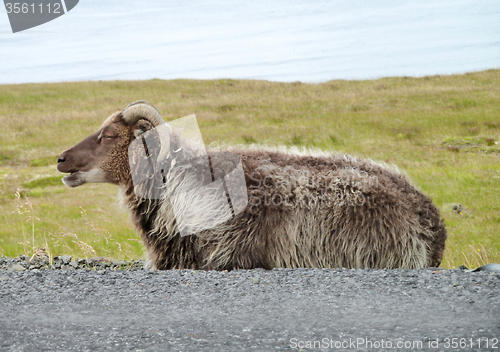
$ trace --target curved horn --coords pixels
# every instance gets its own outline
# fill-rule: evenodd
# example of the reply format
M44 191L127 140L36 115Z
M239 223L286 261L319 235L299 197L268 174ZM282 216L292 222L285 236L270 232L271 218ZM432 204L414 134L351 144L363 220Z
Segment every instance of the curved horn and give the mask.
M169 131L157 109L150 103L144 100L140 100L130 104L124 109L122 113L124 121L129 125L133 124L142 118L147 120L151 123L158 133L160 138L160 150L157 161L160 162L169 155L170 145L170 140Z
M124 110L125 110L134 105L141 104L145 104L150 106L154 108L155 108L152 104L147 101L143 100L140 100L136 101L128 105Z
M136 122L140 119L145 119L149 121L154 127L156 127L164 123L163 119L158 111L153 105L148 102L144 101L137 101L128 105L122 112L125 122L130 125Z

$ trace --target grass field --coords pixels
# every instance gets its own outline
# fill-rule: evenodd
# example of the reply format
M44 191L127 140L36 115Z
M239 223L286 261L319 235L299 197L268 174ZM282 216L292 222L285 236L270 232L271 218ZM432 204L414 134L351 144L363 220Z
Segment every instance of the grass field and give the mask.
M82 257L101 255L122 259L143 258L143 248L125 212L121 210L116 200L117 188L111 185L93 184L73 189L63 186L55 166L58 155L97 129L107 116L136 100L144 99L154 103L166 121L195 113L206 145L243 144L294 145L333 150L394 164L409 174L416 185L434 200L445 219L449 236L443 267L450 268L464 264L472 267L489 262L500 262L500 69L468 74L414 78L388 78L364 81L332 81L320 84L286 83L239 80L176 80L120 81L6 85L0 85L0 220L0 254L11 256L32 253L34 248L46 247L52 255L67 254Z

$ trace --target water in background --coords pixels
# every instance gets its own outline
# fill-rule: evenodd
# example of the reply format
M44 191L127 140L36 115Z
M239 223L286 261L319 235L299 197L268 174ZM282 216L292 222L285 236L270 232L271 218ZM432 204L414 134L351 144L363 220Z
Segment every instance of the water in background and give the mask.
M500 67L500 1L496 0L372 0L317 0L307 1L285 0L221 1L180 1L82 0L72 11L57 19L38 27L12 34L4 6L0 18L0 83L46 82L59 81L171 78L234 78L318 82L334 79L362 79L386 76L415 76L457 73Z

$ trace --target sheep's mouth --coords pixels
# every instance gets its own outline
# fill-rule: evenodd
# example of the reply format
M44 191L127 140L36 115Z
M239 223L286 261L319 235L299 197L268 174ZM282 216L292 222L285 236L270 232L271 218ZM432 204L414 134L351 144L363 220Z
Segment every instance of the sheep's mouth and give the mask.
M65 179L69 179L71 178L76 176L74 175L76 175L81 171L75 170L77 171L71 171L67 173L69 174L63 177Z
M62 178L63 183L66 185L70 187L76 187L82 184L81 179L81 171L80 171L76 170L78 171L72 171L67 175Z
M63 176L62 180L65 185L69 187L77 187L82 185L86 183L101 183L108 182L106 178L106 174L99 168L94 168L87 171L76 170L68 171L69 175Z

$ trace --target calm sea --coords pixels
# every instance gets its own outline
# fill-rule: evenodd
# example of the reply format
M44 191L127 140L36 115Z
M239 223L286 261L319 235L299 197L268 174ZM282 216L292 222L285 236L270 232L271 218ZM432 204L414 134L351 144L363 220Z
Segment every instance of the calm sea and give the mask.
M224 1L220 0L190 1L81 0L75 8L63 16L45 24L16 34L12 34L4 6L0 11L0 83L10 83L121 79L226 78L261 79L280 81L320 82L335 79L362 79L386 76L415 76L460 73L500 67L500 0L364 0L311 0L307 1L281 0Z

